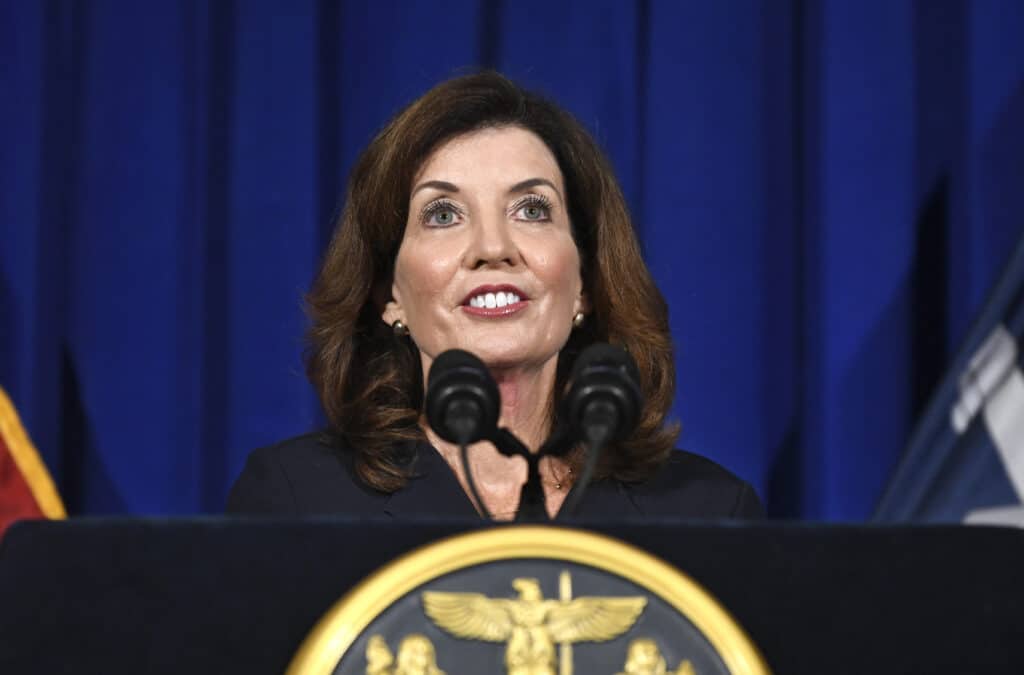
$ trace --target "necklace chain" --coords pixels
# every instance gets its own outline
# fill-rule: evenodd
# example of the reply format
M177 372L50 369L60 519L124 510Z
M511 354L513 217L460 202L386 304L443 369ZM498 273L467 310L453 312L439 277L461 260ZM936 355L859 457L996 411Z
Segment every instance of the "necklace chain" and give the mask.
M573 470L571 466L569 466L565 474L560 477L556 476L552 466L551 475L552 484L556 490L562 490L567 480L573 476Z

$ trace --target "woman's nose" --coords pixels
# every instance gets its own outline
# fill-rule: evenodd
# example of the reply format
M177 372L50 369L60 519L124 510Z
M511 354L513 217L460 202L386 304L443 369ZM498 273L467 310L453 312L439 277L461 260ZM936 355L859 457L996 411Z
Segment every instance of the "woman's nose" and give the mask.
M520 252L512 233L511 225L503 214L479 219L472 229L473 236L470 248L468 252L468 261L473 268L491 266L515 266L521 262Z

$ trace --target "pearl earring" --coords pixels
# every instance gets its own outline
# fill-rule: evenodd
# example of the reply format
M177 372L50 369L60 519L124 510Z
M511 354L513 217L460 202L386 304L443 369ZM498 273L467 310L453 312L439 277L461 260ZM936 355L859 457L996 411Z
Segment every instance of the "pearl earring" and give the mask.
M579 328L583 323L585 319L585 315L582 311L578 311L573 317L572 322L574 328Z
M394 335L397 337L403 337L409 335L409 330L407 326L400 319L396 319L391 325L393 330Z

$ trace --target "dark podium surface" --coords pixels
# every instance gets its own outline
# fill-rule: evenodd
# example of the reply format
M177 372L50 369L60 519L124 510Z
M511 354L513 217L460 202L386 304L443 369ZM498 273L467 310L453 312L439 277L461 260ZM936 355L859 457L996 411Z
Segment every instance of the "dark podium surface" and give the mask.
M416 547L450 535L485 527L481 522L209 519L108 519L17 523L0 542L0 673L281 673L316 620L346 591L383 564ZM719 525L699 522L634 522L574 524L633 544L673 564L715 596L749 634L776 675L803 673L1024 673L1024 531L977 527L885 527L785 525Z

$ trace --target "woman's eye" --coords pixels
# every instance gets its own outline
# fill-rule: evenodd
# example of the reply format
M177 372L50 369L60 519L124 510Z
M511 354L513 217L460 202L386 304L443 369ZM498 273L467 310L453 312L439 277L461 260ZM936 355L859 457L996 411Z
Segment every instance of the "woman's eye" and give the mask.
M438 225L450 225L455 222L455 213L449 209L442 209L435 211L430 221L431 222Z
M448 203L442 202L429 205L424 209L422 216L422 222L426 225L432 227L447 227L458 223L461 214L457 207Z
M540 202L529 202L520 206L516 211L517 217L529 221L545 221L550 219L550 209L548 205Z

